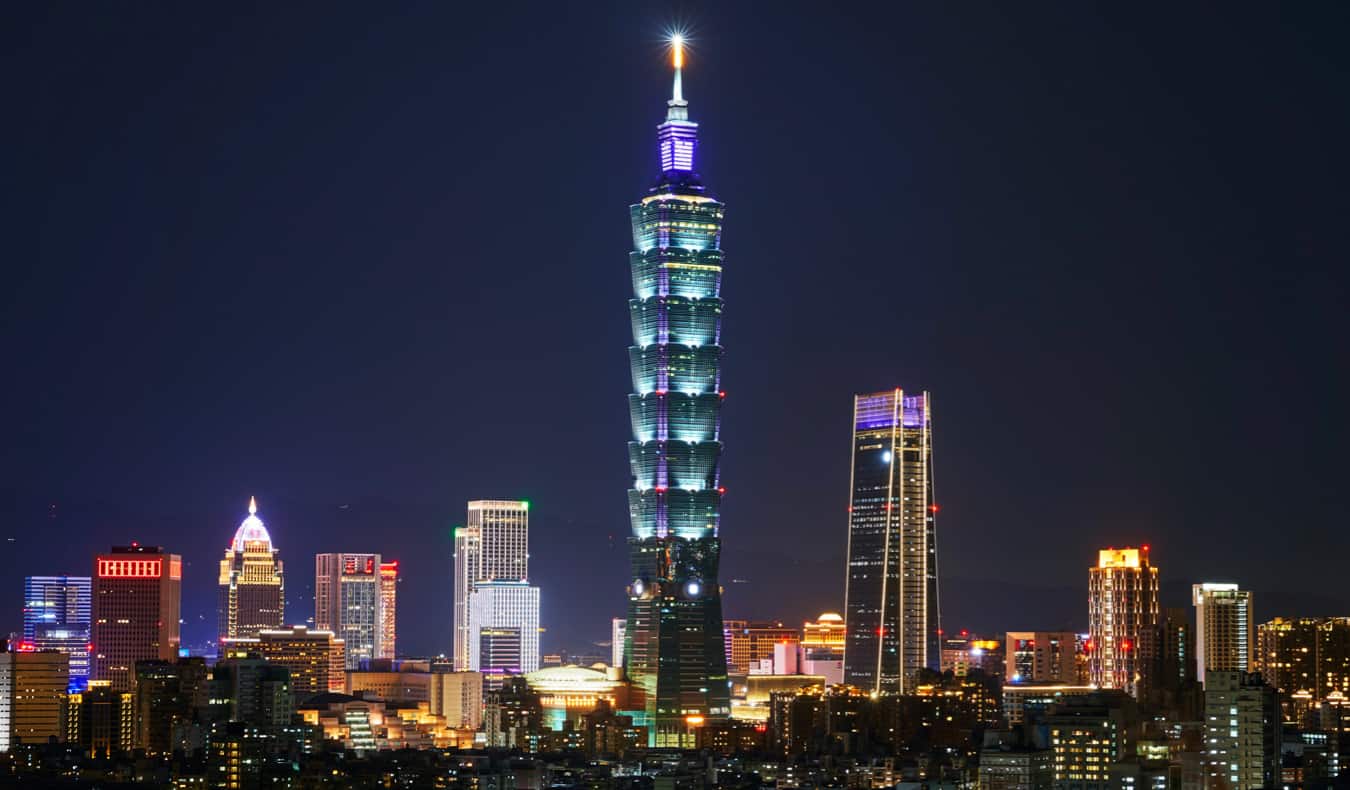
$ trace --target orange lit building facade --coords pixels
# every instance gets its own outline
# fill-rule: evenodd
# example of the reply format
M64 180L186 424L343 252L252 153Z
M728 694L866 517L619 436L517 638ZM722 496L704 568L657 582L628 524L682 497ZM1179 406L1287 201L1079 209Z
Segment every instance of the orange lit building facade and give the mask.
M1137 696L1147 671L1148 648L1159 619L1159 570L1151 564L1148 545L1137 548L1108 549L1100 550L1097 565L1089 569L1089 640L1086 646L1088 652L1090 683L1101 688L1120 689Z

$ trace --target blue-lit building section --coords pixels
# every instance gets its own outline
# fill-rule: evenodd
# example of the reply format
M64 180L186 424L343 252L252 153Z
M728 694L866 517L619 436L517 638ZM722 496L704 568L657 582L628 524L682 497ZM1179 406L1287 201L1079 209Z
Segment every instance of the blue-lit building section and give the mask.
M941 668L936 525L937 504L934 500L932 469L931 396L926 392L911 394L899 389L855 396L846 585L846 634L844 682L875 694L910 693L920 670Z
M23 619L23 642L19 649L56 650L70 655L69 690L74 693L87 689L90 672L90 639L92 600L91 577L59 576L25 576Z
M628 447L632 483L628 496L632 535L629 542L633 577L628 589L629 607L625 641L625 667L633 687L634 705L655 747L693 747L698 726L730 714L718 571L721 488L720 461L721 361L722 272L721 231L724 205L707 194L694 169L698 126L688 118L688 107L682 93L682 48L675 42L675 85L665 121L657 128L661 177L648 195L630 209L634 249L630 256L634 297L628 302L634 342L628 350L633 392L628 398L633 438Z

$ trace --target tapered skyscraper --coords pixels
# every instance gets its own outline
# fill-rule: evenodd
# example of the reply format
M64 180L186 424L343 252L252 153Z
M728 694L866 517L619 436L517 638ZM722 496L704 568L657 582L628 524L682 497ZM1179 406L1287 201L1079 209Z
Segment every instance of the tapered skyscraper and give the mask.
M720 488L720 365L723 351L720 341L722 255L720 241L724 205L707 194L694 168L698 125L690 120L682 91L683 45L677 37L673 42L674 85L665 120L657 129L662 175L648 195L630 209L635 250L629 254L634 295L629 304L634 341L628 352L634 389L628 400L634 438L628 446L633 484L628 493L632 536L629 540L632 569L625 640L625 666L645 713L653 747L694 747L697 727L708 719L728 716L730 709L718 575Z
M902 693L910 690L917 670L940 668L937 548L932 463L931 400L927 392L909 395L898 389L855 396L846 582L846 613L845 682L872 693Z

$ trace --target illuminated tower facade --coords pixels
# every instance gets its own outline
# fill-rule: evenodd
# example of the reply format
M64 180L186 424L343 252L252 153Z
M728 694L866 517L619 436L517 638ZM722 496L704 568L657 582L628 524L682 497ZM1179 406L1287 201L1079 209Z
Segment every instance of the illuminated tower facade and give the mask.
M280 628L284 621L284 599L283 566L277 549L272 544L268 530L257 514L256 500L251 498L247 516L238 527L219 567L218 588L218 635L221 640L256 637L260 630Z
M112 548L109 553L97 555L94 566L92 624L93 663L91 680L106 681L114 691L125 692L132 690L135 662L146 660L175 660L180 642L180 620L182 561L179 555L165 553L161 547L133 545Z
M471 632L471 598L478 584L496 581L511 581L520 582L528 580L528 534L530 502L522 500L475 500L467 503L467 524L454 530L453 660L456 671L467 671L474 665L479 635Z
M319 631L330 631L344 642L346 668L357 669L362 661L381 657L385 615L380 581L381 555L366 553L327 553L316 555L315 588L315 628Z
M927 392L908 394L900 388L855 396L852 430L852 454L846 578L846 637L844 682L874 694L903 693L911 689L916 673L923 668L939 670L941 663L936 521L932 466L931 397Z
M383 561L380 566L381 632L381 639L378 657L388 659L396 658L397 590L399 579L399 564L397 560Z
M1195 643L1196 676L1203 682L1207 671L1228 671L1249 672L1252 668L1256 634L1251 592L1240 589L1235 583L1195 583L1191 594L1196 616Z
M694 168L697 134L682 93L683 44L674 39L674 87L664 123L657 127L662 176L646 197L630 208L634 247L630 260L634 297L629 302L633 339L629 357L634 392L628 396L633 438L628 446L632 483L628 496L632 534L629 543L632 569L623 663L642 704L653 747L693 747L697 728L706 720L730 715L718 569L720 546L718 534L722 490L719 478L722 347L720 343L722 254L720 243L724 205L707 194Z
M1100 550L1097 565L1089 569L1089 677L1092 684L1103 688L1120 689L1138 697L1143 683L1148 681L1154 637L1159 621L1159 569L1151 565L1148 545L1138 548L1108 549Z
M18 649L55 650L69 655L69 683L71 692L78 692L87 687L90 671L91 608L92 586L90 577L57 576L31 576L24 579L23 642Z

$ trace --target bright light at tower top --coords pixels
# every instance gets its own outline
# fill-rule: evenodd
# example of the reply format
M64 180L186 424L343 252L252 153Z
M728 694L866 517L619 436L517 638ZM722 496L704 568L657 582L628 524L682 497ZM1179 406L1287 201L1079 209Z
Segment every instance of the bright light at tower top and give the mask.
M672 63L674 68L679 69L683 68L684 64L684 54L685 38L682 33L676 32L669 35L669 42L672 49Z

